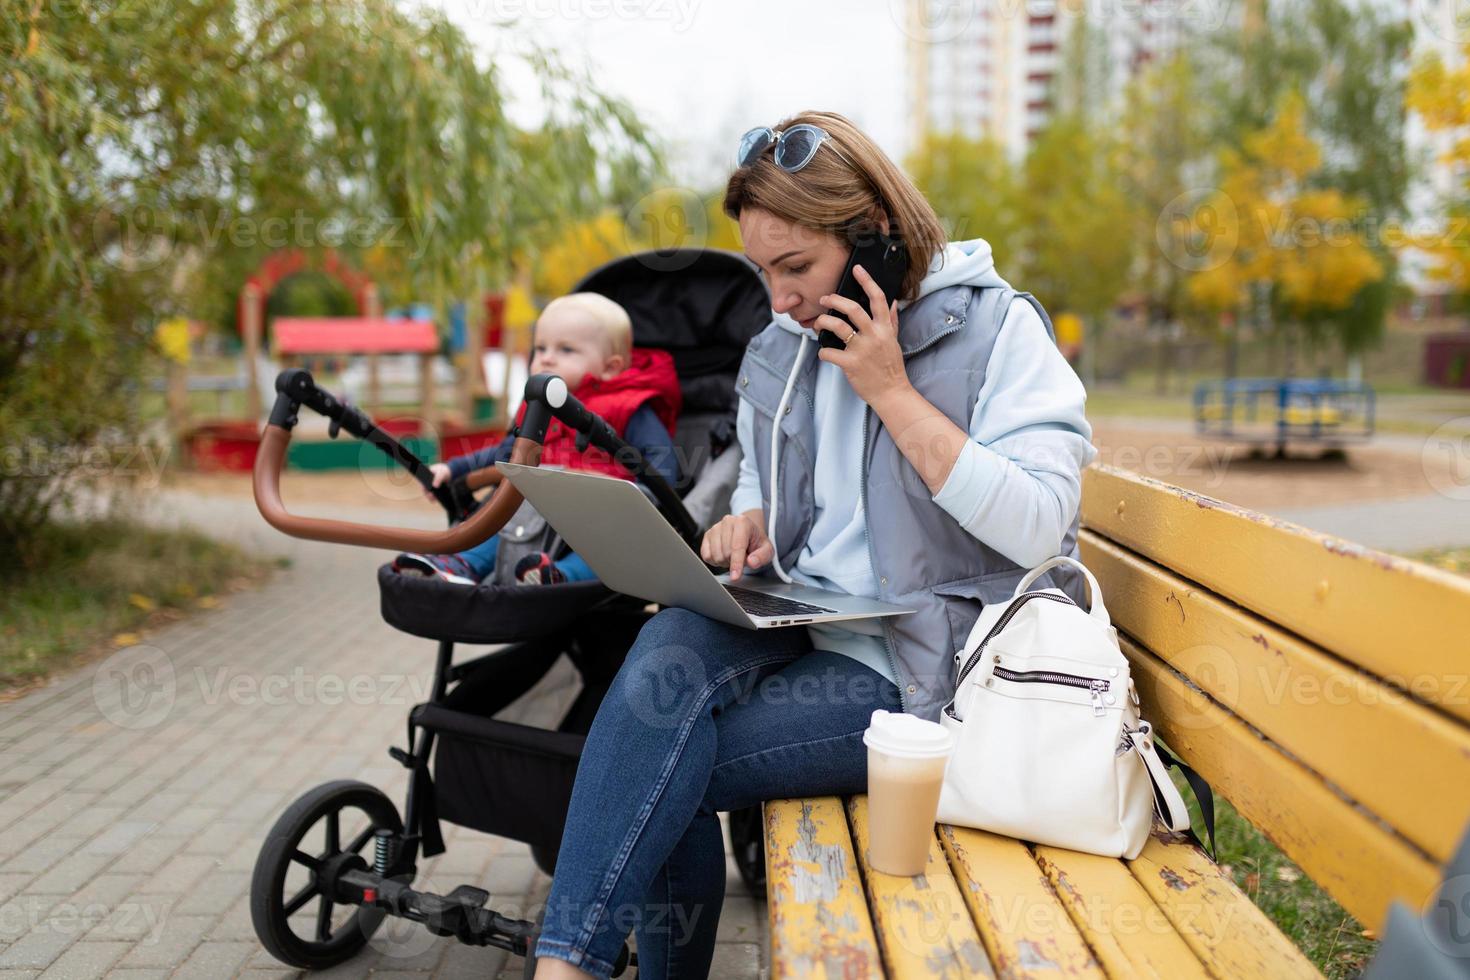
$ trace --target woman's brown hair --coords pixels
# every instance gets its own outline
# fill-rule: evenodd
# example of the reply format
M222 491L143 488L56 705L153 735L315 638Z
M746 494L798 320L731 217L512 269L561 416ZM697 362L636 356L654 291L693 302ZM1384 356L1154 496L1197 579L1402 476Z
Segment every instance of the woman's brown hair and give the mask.
M806 111L781 121L775 128L779 133L801 124L817 125L830 136L807 166L792 175L776 165L769 149L750 165L738 167L728 181L722 209L733 220L746 208L760 208L786 221L826 233L850 243L859 234L877 224L880 214L888 218L890 235L902 241L909 252L909 267L898 299L913 300L934 256L942 250L946 237L934 210L914 184L867 135L838 113Z

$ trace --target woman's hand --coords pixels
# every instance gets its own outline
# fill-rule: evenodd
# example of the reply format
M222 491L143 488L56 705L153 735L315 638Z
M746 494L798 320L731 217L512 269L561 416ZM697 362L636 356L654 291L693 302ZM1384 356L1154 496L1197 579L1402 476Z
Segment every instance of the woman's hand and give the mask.
M727 515L707 531L701 546L701 557L710 564L729 568L731 581L738 580L745 569L757 569L772 558L774 549L761 524L762 510L757 508L740 514Z
M911 390L897 338L898 311L895 303L891 303L871 276L860 266L854 266L854 276L863 288L874 312L871 317L858 302L836 295L822 296L820 301L823 305L840 311L848 317L852 325L830 314L820 314L815 324L818 328L830 330L847 343L846 349L820 348L819 357L842 368L852 388L865 401L877 411L880 403Z

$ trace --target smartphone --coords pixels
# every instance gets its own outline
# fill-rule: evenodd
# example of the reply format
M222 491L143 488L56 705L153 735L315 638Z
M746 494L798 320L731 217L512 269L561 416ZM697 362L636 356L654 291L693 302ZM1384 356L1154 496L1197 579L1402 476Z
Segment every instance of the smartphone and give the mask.
M908 269L908 252L899 241L879 233L874 233L869 239L860 242L853 248L835 294L858 302L871 315L867 294L853 274L853 266L860 265L873 278L890 302L897 297ZM818 340L822 347L845 349L846 343L833 332L824 329L819 331ZM856 329L844 313L829 308L827 313L837 317Z

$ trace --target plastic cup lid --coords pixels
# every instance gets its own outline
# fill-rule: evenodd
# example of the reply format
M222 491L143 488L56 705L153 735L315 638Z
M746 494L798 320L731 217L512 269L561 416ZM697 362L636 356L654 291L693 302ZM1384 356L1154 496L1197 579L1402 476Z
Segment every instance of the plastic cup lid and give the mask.
M911 714L878 709L872 713L869 728L865 731L863 741L868 746L890 755L925 758L949 755L953 748L953 734L939 724L925 720Z

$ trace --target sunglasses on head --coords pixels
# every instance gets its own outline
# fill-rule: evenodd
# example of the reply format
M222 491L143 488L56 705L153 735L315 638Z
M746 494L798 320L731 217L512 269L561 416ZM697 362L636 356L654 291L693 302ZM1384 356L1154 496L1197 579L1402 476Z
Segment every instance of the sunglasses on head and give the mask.
M809 164L822 144L833 139L828 133L819 127L809 124L800 124L782 132L777 132L768 127L758 127L750 129L741 138L737 152L737 167L752 165L764 152L774 144L773 159L777 166L788 173L796 173Z

